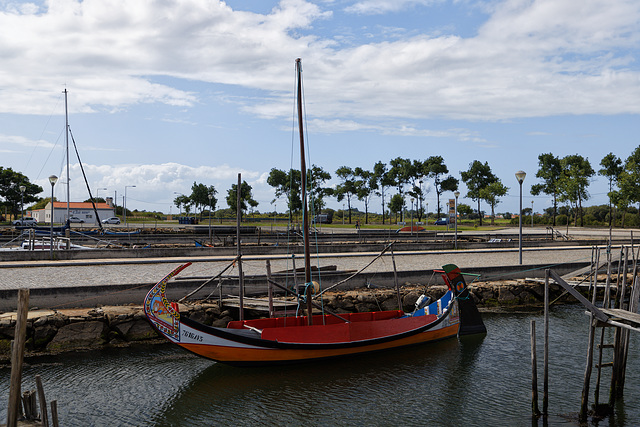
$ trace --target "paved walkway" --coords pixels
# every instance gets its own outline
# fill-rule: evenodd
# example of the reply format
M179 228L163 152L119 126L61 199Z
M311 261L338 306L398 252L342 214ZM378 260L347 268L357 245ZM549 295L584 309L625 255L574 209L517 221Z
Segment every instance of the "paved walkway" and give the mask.
M111 259L66 261L0 262L0 290L24 288L50 288L88 286L131 285L157 282L178 265L190 261L193 265L181 273L181 277L195 276L208 277L218 274L234 257L224 256L185 259L175 258L135 259ZM472 272L474 267L518 265L518 248L514 249L492 249L460 251L425 251L395 253L396 264L398 271L412 271L424 269L436 269L445 264L455 263L465 271ZM591 260L591 247L556 247L554 248L532 248L523 250L523 269L525 270L531 265L552 265ZM339 270L359 270L373 260L378 253L345 253L341 254L322 254L312 260L312 265L321 266L336 265ZM274 255L270 256L244 256L243 269L245 275L264 275L266 270L265 260L269 258L273 272L289 269L293 267L291 256ZM393 270L391 257L386 254L366 269L367 272L387 272ZM302 258L296 257L296 267L303 267ZM238 274L235 268L225 273L231 275Z

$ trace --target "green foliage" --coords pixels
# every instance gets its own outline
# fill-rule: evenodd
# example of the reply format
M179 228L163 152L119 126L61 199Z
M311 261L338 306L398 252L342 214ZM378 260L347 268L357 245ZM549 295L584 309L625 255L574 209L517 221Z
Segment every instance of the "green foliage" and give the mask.
M477 201L477 210L480 221L480 225L482 225L482 216L480 208L480 202L482 198L480 191L492 183L498 181L498 179L492 172L488 162L482 163L476 159L475 161L471 163L468 170L461 172L461 177L468 189L467 197Z
M31 183L27 177L21 173L15 171L11 168L5 168L0 166L0 203L8 208L10 212L17 216L20 211L22 200L25 206L41 199L35 195L42 192L43 188L36 184ZM24 194L20 190L20 186L25 186Z
M248 209L248 205L254 208L258 206L258 202L253 199L252 194L252 188L246 181L242 181L241 185L240 194L240 201L241 215ZM226 200L227 204L235 216L237 209L237 184L233 184L231 188L227 191L227 195Z
M390 201L388 205L390 212L394 213L396 217L396 221L399 213L401 213L405 206L404 199L400 194L396 194L392 196Z
M200 219L202 216L202 209L209 206L211 204L212 209L215 209L217 202L215 195L217 191L213 185L209 186L199 183L194 182L191 188L192 192L188 198L190 202L194 205L196 210L200 209ZM211 195L211 201L210 203L209 196ZM186 209L187 211L190 209Z
M560 192L559 185L559 181L561 177L562 170L562 166L559 158L550 153L546 153L538 156L538 160L539 168L536 174L536 177L541 179L542 183L532 185L531 190L531 195L538 195L542 193L553 196L553 207L551 215L553 216L553 225L556 226L557 206L557 198Z

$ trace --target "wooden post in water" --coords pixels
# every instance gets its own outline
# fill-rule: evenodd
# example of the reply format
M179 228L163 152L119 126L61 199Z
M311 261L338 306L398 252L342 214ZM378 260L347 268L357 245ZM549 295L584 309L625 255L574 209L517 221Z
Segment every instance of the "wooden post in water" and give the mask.
M237 221L236 234L237 246L238 264L239 286L239 320L244 321L244 279L242 265L242 260L241 256L242 252L241 247L240 233L241 213L241 174L238 172L237 189Z
M579 421L583 423L587 421L588 415L588 403L590 383L593 363L593 349L595 338L595 332L597 321L591 311L589 311L589 326L588 339L587 358L583 383L583 389L581 399L581 406L579 414ZM595 305L597 296L597 281L596 279L594 291L592 295L592 304ZM597 269L599 265L599 254L597 258L598 260L596 266ZM597 391L596 393L596 403L597 401Z
M29 296L30 292L29 289L19 289L18 294L18 305L17 314L11 360L11 371L7 418L7 427L15 427L20 414L21 378L25 343L26 341L26 334Z
M35 378L38 396L38 399L40 403L40 414L41 412L40 418L42 422L42 427L49 427L47 405L46 401L43 387L41 377L40 375L36 375Z
M549 351L549 271L547 268L545 273L544 310L544 350L543 385L543 414L546 418L548 414L548 373Z
M52 426L53 427L59 427L58 419L57 406L57 400L53 400L51 403Z
M535 321L533 318L530 322L530 332L531 354L532 378L532 416L536 418L540 416L540 413L538 405L538 397L537 374L537 367L536 344Z

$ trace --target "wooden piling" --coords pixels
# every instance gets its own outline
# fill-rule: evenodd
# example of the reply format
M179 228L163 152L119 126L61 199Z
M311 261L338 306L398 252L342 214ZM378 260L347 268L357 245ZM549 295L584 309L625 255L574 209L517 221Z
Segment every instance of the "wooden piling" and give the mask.
M52 425L52 427L59 427L58 419L57 404L57 400L53 400L50 405L51 405Z
M548 373L549 351L549 270L547 269L545 273L544 309L544 355L543 378L543 414L546 418L548 414Z
M38 395L38 399L40 403L40 417L43 427L49 427L48 415L47 406L42 380L40 375L36 375L35 378L37 391Z
M18 306L13 348L11 362L12 367L11 371L7 418L7 427L15 427L20 414L21 377L22 371L25 342L26 342L26 335L29 295L29 289L19 289L18 294Z
M531 353L532 379L532 416L536 418L540 416L540 413L538 405L538 396L537 373L537 367L536 344L535 320L531 319L530 324L530 331Z

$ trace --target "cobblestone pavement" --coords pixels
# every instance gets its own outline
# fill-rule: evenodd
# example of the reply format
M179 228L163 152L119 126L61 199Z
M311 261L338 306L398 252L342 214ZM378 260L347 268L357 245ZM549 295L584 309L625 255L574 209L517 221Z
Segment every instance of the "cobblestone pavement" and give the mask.
M85 260L66 262L0 262L0 290L23 288L47 288L89 286L104 286L120 284L131 285L157 282L175 267L187 261L192 261L193 265L181 273L181 277L195 276L202 277L209 277L217 274L228 265L233 257L209 257L192 260L171 258L141 259L123 259ZM455 263L465 271L472 272L474 267L518 265L518 249L499 249L497 250L451 251L431 251L400 253L394 253L398 271L440 268L444 264ZM589 261L591 257L591 247L560 247L550 248L524 249L523 254L523 270L529 265L538 264L552 265L580 261ZM336 265L339 270L359 270L373 260L378 253L345 253L343 254L322 254L317 258L312 259L312 265L321 266ZM279 256L246 256L243 262L244 275L262 275L266 272L265 260L269 258L273 272L289 269L293 266L291 257ZM386 254L366 269L366 272L385 272L393 270L392 259ZM296 257L296 267L303 267L303 262L301 257ZM231 275L238 274L235 267L225 273Z

